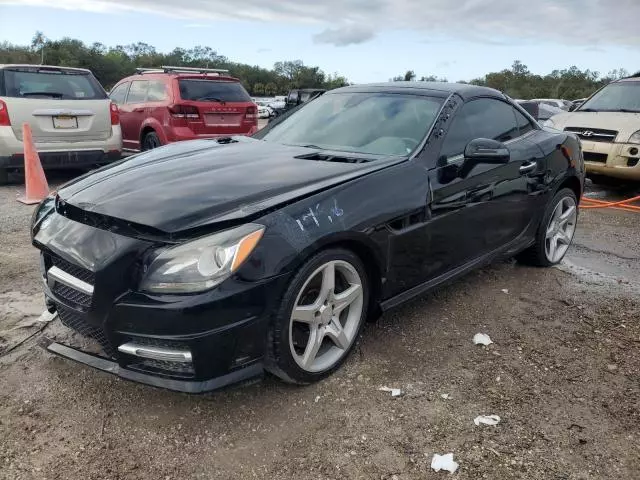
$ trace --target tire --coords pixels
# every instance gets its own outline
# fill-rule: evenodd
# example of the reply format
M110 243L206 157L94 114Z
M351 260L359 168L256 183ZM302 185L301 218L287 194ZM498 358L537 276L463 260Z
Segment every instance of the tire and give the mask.
M367 315L370 291L366 270L360 258L349 250L341 249L328 249L313 256L299 269L289 284L269 326L265 367L271 373L288 383L307 384L321 380L337 370L347 357L356 342ZM335 289L331 290L329 281L331 268L333 269Z
M536 266L547 267L555 265L561 262L571 244L577 226L578 210L576 195L570 188L564 188L557 192L547 206L544 215L536 233L535 243L516 257L522 263ZM550 246L555 242L556 251Z
M142 150L143 151L151 150L158 147L162 146L159 136L155 132L151 131L146 134L143 139Z

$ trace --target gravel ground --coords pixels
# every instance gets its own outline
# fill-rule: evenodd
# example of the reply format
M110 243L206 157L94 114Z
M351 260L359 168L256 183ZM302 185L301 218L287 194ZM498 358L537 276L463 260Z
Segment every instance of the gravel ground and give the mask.
M40 327L34 320L43 309L37 267L37 252L29 244L27 227L32 209L15 203L18 186L0 187L0 273L0 479L211 479L436 479L450 476L430 470L432 455L452 452L460 467L453 479L640 479L640 246L637 214L620 211L582 211L575 245L561 268L533 270L508 261L485 268L400 308L366 327L357 347L342 369L322 383L302 388L287 386L268 376L260 383L200 396L190 396L133 384L48 354L36 346ZM473 420L477 415L499 414L501 421L497 426L475 426ZM479 332L488 333L495 343L487 347L473 345L472 336ZM401 388L404 395L395 398L377 389L382 386ZM593 192L600 196L627 195L631 192ZM54 321L46 330L59 328Z

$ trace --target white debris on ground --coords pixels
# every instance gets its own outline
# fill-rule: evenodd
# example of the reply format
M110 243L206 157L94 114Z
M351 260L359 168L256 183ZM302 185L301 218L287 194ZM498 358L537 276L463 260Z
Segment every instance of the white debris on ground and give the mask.
M319 399L320 401L321 395L320 397L319 395L315 397L314 402L317 403L318 403Z
M502 291L501 289L502 293L509 294L509 289L502 289Z
M437 472L441 470L449 471L451 473L455 472L460 465L453 460L453 453L449 453L444 455L434 454L432 460L431 464L431 468Z
M442 398L446 400L450 399L450 394L444 393L440 395L441 397Z
M381 387L377 390L391 393L392 398L393 397L397 397L401 395L402 395L402 390L398 388L392 388L384 386L385 387Z
M474 420L475 425L479 426L480 424L491 425L496 425L500 422L501 418L497 415L488 415L486 416L482 415L477 417Z
M486 346L492 344L493 342L490 337L486 334L480 333L478 333L474 335L473 339L473 343L477 345L482 345Z

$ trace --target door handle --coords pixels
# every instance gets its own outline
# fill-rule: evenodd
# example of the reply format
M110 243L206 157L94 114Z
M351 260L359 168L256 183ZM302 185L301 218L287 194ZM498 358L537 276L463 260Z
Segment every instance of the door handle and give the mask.
M535 162L526 162L519 168L519 172L522 174L527 174L532 172L536 170L537 168L537 163Z

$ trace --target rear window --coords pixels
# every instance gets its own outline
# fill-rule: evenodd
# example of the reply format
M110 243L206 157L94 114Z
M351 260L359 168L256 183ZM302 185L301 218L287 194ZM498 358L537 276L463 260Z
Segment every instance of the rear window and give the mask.
M52 98L66 100L82 100L107 99L107 94L98 82L91 74L71 72L62 70L33 70L3 69L3 95L8 97L29 98Z
M240 82L219 81L204 79L178 79L179 85L180 95L183 100L200 101L210 101L214 102L218 101L227 102L251 102L251 98Z

